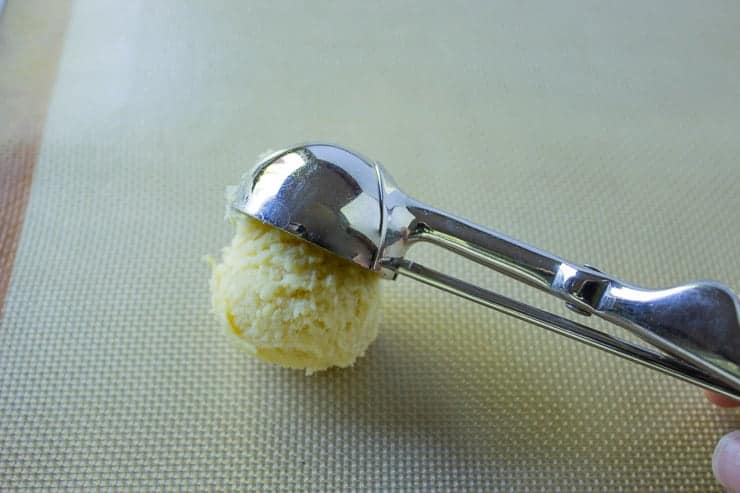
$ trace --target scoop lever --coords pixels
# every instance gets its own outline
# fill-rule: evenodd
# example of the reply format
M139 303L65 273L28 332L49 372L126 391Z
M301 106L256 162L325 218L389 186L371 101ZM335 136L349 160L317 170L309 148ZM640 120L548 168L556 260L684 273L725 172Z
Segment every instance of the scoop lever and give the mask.
M666 356L548 312L521 303L406 260L383 259L391 270L556 332L730 397L740 399L740 313L737 298L729 288L709 280L661 290L649 290L627 284L588 266L577 265L466 221L411 201L407 207L417 219L408 237L410 245L417 241L426 241L440 246L558 297L574 312L586 316L595 315L627 329L671 356Z

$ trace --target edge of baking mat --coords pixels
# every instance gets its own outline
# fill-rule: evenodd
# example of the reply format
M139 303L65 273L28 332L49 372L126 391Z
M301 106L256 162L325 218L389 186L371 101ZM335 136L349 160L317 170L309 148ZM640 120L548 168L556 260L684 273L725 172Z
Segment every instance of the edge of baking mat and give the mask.
M57 0L53 2L42 0L27 0L11 1L4 5L4 0L0 0L0 65L9 69L3 73L11 75L0 78L0 114L3 122L0 126L0 319L3 314L5 299L10 282L15 255L17 250L34 170L42 140L50 96L56 79L59 62L63 48L72 0Z

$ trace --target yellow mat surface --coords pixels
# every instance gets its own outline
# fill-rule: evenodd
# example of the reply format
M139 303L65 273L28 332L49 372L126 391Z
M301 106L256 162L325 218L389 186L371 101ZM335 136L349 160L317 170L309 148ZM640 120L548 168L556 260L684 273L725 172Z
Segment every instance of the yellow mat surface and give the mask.
M643 285L660 287L708 277L740 290L740 5L734 2L617 2L610 6L584 2L295 2L75 0L71 4L24 223L0 327L0 488L5 490L338 491L719 491L711 473L711 452L720 436L740 426L739 413L711 407L696 388L405 279L385 283L380 337L355 368L309 376L256 361L228 346L209 310L207 254L217 254L232 233L223 219L223 188L236 182L260 152L310 140L335 141L380 160L403 188L417 198L563 256ZM409 255L427 265L565 314L560 304L451 255L426 246ZM21 1L9 1L4 13L0 62L22 49ZM6 82L25 83L2 70Z

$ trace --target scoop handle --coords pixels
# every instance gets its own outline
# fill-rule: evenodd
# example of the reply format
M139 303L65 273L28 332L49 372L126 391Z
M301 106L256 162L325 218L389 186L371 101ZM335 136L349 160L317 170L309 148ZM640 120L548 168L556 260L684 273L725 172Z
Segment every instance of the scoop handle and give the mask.
M565 301L567 307L582 315L596 315L631 331L662 350L707 372L740 392L740 308L737 297L727 286L711 281L703 281L667 289L646 289L628 284L589 266L575 264L489 229L410 199L406 207L415 219L409 235L409 243L423 241L435 244L553 295Z

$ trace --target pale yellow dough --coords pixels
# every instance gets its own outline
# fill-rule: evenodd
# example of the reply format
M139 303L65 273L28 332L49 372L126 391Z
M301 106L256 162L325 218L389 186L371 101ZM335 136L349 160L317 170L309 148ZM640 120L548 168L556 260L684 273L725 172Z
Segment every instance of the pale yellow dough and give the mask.
M380 276L329 253L298 238L245 216L231 216L236 230L231 244L223 249L222 262L214 266L211 282L212 304L214 312L228 334L245 350L263 360L296 369L305 369L308 374L334 366L347 367L362 355L377 336L379 317Z

